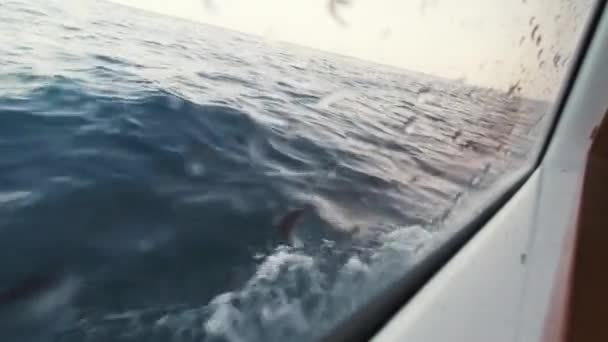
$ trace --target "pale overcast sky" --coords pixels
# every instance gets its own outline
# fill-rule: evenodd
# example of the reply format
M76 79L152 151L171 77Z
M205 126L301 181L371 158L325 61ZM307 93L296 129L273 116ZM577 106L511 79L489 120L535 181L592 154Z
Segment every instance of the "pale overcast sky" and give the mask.
M350 5L337 5L337 12L347 25L342 25L330 15L329 0L112 0L119 3L168 15L195 20L210 24L290 42L413 70L454 78L464 78L469 82L493 86L505 89L520 78L527 93L540 94L561 75L560 63L571 52L593 0L356 0L347 1ZM540 26L534 33L534 43L531 38L536 24ZM561 59L554 64L557 53ZM541 42L536 42L540 34Z

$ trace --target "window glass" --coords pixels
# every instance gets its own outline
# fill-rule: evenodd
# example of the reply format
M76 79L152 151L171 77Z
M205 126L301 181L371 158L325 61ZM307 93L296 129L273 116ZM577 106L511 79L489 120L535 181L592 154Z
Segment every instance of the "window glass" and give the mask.
M532 165L541 146L594 1L539 0L422 0L416 1L306 0L40 1L0 1L0 340L39 341L305 341L322 336L426 257L460 227L458 220L484 208L479 198L499 189L500 180Z

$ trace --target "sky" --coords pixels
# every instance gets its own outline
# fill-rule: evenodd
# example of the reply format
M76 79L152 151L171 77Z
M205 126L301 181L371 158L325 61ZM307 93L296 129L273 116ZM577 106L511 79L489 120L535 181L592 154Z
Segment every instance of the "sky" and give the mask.
M262 36L268 39L285 41L393 66L506 90L511 85L519 81L524 93L540 97L553 93L565 73L561 63L571 55L583 29L586 16L593 0L338 0L335 4L337 19L330 13L330 0L111 0L118 3L176 17L180 17L213 25Z

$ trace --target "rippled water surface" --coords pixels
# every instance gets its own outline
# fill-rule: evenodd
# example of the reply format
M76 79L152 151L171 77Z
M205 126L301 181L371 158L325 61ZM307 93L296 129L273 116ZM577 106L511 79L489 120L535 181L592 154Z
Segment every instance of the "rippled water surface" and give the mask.
M75 8L58 1L48 2L0 2L0 290L0 339L26 341L264 341L306 340L319 336L392 279L402 275L443 229L453 207L470 193L489 188L499 175L516 167L528 154L544 104L421 74L381 66L207 26L154 15L103 2L92 1ZM283 216L296 208L306 208L288 241L275 227Z

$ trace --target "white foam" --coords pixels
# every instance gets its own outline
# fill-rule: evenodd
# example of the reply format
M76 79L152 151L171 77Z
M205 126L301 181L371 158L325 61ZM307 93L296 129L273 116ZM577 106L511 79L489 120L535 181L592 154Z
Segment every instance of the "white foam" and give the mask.
M374 293L399 276L403 275L426 243L432 239L432 234L420 226L399 227L378 237L382 244L379 248L368 251L370 257L368 262L355 255L351 256L338 271L336 282L328 287L326 283L326 274L317 266L313 257L304 254L295 248L283 247L277 249L275 253L267 257L243 289L217 297L211 308L214 313L209 327L215 335L221 331L230 331L231 336L221 335L231 340L269 338L273 340L280 339L288 333L305 336L312 333L309 329L314 326L315 330L332 327L340 319L359 307ZM316 297L316 307L304 309L302 302ZM305 293L292 294L293 289L301 289L302 282L306 284ZM237 300L244 304L241 309L236 308L233 304Z
M123 314L126 320L137 321L137 326L129 324L130 329L142 330L158 328L169 329L178 340L183 336L202 339L206 336L216 336L228 341L238 342L254 340L274 341L293 340L308 340L316 338L333 327L340 320L361 307L370 297L404 274L432 243L435 236L423 226L396 226L377 231L376 235L369 235L380 244L375 247L370 247L348 257L343 263L326 268L333 261L323 259L331 256L340 247L330 240L322 241L323 255L314 256L306 254L303 249L291 246L279 246L270 254L256 256L260 261L256 271L240 289L218 295L206 306L194 308L182 308L169 312L165 310L149 327L142 327L140 320L126 318L134 313Z
M8 192L0 192L0 205L3 205L8 204L12 202L23 200L29 197L33 194L31 191L12 191Z
M353 256L348 259L348 260L344 266L344 270L351 272L359 273L362 272L364 273L369 272L369 265L365 264L358 256Z
M276 253L268 256L265 260L259 267L252 280L263 279L276 280L281 271L281 268L287 265L290 270L293 270L297 268L310 268L314 263L314 259L310 256L291 252L291 251L287 246L282 246L278 248Z
M215 298L210 304L217 308L204 325L206 332L213 335L223 335L230 332L235 321L240 321L242 318L242 313L231 305L232 293L225 293Z

